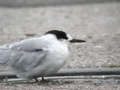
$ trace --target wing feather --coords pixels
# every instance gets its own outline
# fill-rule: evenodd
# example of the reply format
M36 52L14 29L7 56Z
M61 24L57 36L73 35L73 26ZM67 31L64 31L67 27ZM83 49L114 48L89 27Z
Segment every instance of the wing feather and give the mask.
M32 69L37 67L43 63L43 59L44 61L47 54L47 50L44 50L45 46L45 42L43 41L39 38L35 38L33 39L23 40L23 41L8 45L6 46L8 47L1 47L0 52L0 61L4 62L8 62L7 63L11 68L19 73L22 72L27 72L31 70Z

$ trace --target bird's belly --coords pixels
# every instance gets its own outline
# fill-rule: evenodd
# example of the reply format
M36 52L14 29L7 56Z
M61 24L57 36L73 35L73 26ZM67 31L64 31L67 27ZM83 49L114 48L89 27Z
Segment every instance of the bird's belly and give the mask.
M52 74L52 73L56 73L66 63L66 60L69 54L68 54L68 52L55 52L50 54L50 56L49 55L47 60L49 60L49 61L47 61L47 63L46 63L47 64L46 70L44 70L44 74ZM48 63L48 64L47 64Z
M60 55L54 55L56 56L52 55L51 58L49 58L48 64L46 68L46 70L44 70L44 74L50 74L55 73L66 63L67 55L68 54L65 55L64 53L64 56L59 54Z

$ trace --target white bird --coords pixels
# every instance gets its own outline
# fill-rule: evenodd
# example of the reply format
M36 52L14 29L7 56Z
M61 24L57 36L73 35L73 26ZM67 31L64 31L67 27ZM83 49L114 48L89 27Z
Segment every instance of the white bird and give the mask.
M22 41L7 45L4 45L0 47L0 63L7 63L10 68L11 68L12 72L13 72L19 77L27 79L31 79L34 78L37 82L37 78L33 77L37 75L41 75L43 76L55 73L64 65L69 55L68 44L69 42L73 43L78 42L85 42L84 40L72 39L72 37L68 34L67 34L63 31L56 30L52 30L47 32L42 36L37 38L35 38L23 40Z

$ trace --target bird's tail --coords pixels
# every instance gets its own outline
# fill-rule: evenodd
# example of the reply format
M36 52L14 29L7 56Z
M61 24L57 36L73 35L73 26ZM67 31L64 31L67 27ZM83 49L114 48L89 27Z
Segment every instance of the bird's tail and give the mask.
M10 53L9 46L7 45L2 45L4 46L0 46L0 64L7 64L8 60L9 62L9 57Z

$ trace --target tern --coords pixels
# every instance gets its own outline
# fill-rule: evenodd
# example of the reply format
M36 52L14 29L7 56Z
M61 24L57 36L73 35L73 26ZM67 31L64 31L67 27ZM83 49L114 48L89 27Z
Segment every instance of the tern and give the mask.
M5 64L6 64L10 67L12 72L14 72L17 76L18 77L26 79L34 79L37 81L38 81L37 77L33 77L37 75L42 75L43 77L47 75L53 74L59 71L63 66L66 62L68 57L69 57L69 51L68 47L69 43L80 43L85 42L85 40L75 39L73 39L70 35L63 31L59 30L50 30L40 37L28 39L23 40L19 42L11 43L13 44L4 45L0 46L0 63ZM43 78L42 78L43 80L45 79Z

